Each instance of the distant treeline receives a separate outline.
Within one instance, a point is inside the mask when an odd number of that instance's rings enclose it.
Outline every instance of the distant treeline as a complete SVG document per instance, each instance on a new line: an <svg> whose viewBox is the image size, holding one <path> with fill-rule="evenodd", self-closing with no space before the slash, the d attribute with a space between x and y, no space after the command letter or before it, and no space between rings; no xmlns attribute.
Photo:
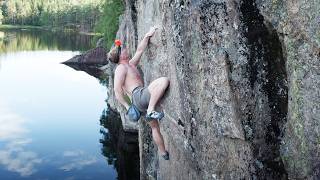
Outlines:
<svg viewBox="0 0 320 180"><path fill-rule="evenodd" d="M102 7L105 0L5 0L1 2L1 6L2 18L0 15L0 19L3 24L24 25L44 26L48 26L59 27L59 26L73 28L84 28L84 30L92 30L95 26L95 24L102 14L103 10Z"/></svg>
<svg viewBox="0 0 320 180"><path fill-rule="evenodd" d="M122 0L4 0L0 1L0 24L22 25L45 26L56 27L79 30L79 31L103 33L105 35L106 41L109 47L118 27L118 23L119 15L122 14L124 9Z"/></svg>

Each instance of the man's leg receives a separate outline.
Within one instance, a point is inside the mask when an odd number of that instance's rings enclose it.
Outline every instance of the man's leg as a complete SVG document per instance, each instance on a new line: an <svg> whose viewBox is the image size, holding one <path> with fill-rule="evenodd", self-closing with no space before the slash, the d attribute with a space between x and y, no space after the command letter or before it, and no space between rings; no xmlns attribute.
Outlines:
<svg viewBox="0 0 320 180"><path fill-rule="evenodd" d="M148 87L149 93L150 91L150 99L147 111L147 113L149 113L154 110L157 103L163 95L170 82L168 78L166 77L162 77L157 79L152 82L151 83Z"/></svg>
<svg viewBox="0 0 320 180"><path fill-rule="evenodd" d="M160 154L165 154L166 150L165 149L164 141L162 135L161 136L159 125L157 120L151 120L153 121L147 123L151 126L152 132L153 139L157 145L160 152Z"/></svg>

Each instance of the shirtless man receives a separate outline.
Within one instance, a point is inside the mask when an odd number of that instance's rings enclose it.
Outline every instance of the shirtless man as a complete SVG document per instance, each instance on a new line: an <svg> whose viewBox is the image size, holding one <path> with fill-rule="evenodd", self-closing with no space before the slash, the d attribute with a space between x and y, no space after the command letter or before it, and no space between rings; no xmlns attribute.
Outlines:
<svg viewBox="0 0 320 180"><path fill-rule="evenodd" d="M108 55L110 61L114 63L118 64L115 71L114 86L115 95L118 101L128 110L130 106L123 96L125 92L131 99L134 105L138 108L140 112L145 113L146 111L146 119L152 130L153 139L157 145L161 155L165 160L169 160L169 155L168 151L166 151L162 135L161 135L159 126L158 121L165 115L161 112L156 112L155 107L157 103L163 95L165 91L169 85L169 79L166 77L161 77L153 81L148 87L144 87L144 85L140 74L137 68L137 66L144 51L148 44L150 38L155 34L156 28L152 27L146 34L143 39L138 46L135 54L132 59L129 59L129 54L127 48L115 47L111 49Z"/></svg>

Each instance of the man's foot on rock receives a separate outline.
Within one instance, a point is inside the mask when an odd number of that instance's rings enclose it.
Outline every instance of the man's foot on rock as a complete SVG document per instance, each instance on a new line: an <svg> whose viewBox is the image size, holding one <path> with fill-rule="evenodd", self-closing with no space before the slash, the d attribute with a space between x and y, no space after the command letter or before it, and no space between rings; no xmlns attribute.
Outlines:
<svg viewBox="0 0 320 180"><path fill-rule="evenodd" d="M164 113L162 112L150 111L152 112L147 113L146 116L147 121L148 120L157 119L159 121L164 117Z"/></svg>
<svg viewBox="0 0 320 180"><path fill-rule="evenodd" d="M166 153L161 155L164 160L169 160L169 155L168 151L166 151L164 152Z"/></svg>

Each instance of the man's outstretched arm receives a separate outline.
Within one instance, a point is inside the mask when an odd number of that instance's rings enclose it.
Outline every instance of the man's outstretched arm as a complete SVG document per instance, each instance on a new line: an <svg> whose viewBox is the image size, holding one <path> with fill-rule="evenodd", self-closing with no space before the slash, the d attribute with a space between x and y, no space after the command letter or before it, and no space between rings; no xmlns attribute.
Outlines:
<svg viewBox="0 0 320 180"><path fill-rule="evenodd" d="M139 44L136 52L132 59L128 62L136 66L140 61L141 55L142 57L143 52L147 46L150 38L151 37L153 36L157 28L155 27L151 27L148 33L147 32L143 39Z"/></svg>
<svg viewBox="0 0 320 180"><path fill-rule="evenodd" d="M114 90L116 98L128 111L130 105L128 103L124 98L123 89L122 87L124 83L127 71L127 70L124 66L120 65L116 68L115 72L114 85Z"/></svg>

